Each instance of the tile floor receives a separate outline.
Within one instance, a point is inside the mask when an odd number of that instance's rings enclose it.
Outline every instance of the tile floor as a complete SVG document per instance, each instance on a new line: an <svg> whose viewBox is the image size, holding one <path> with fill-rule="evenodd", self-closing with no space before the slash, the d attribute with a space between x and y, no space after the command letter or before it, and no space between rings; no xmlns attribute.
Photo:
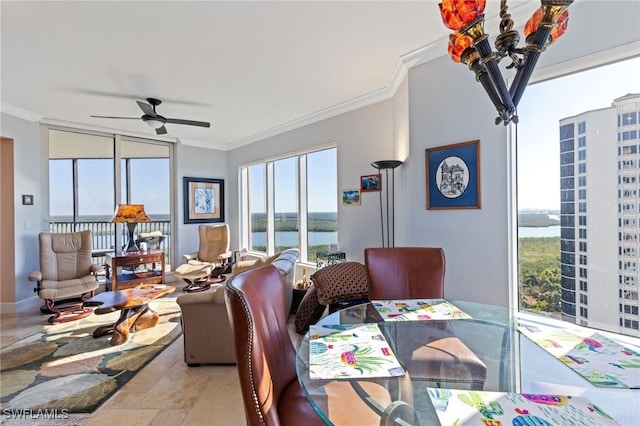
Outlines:
<svg viewBox="0 0 640 426"><path fill-rule="evenodd" d="M26 419L9 419L0 414L0 424L37 426L44 425L80 425L85 426L116 425L217 425L232 426L245 424L243 405L235 366L224 366L204 365L190 368L183 361L183 340L181 336L167 348L92 414L72 414L70 418L57 421ZM32 312L17 314L0 314L0 343L2 347L40 331L46 322L47 316Z"/></svg>

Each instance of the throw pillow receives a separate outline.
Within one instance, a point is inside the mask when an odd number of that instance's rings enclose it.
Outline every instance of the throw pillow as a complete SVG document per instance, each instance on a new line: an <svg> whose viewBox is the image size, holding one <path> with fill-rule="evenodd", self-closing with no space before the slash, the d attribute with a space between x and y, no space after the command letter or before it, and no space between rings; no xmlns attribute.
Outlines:
<svg viewBox="0 0 640 426"><path fill-rule="evenodd" d="M315 272L311 277L312 282L317 288L319 304L330 305L338 302L358 299L367 298L369 293L369 281L366 268L363 264L356 262L343 262L329 265Z"/></svg>
<svg viewBox="0 0 640 426"><path fill-rule="evenodd" d="M327 307L318 302L317 289L314 285L311 285L306 292L306 293L299 305L296 313L295 322L295 329L298 334L304 334L309 330L309 326L319 321Z"/></svg>

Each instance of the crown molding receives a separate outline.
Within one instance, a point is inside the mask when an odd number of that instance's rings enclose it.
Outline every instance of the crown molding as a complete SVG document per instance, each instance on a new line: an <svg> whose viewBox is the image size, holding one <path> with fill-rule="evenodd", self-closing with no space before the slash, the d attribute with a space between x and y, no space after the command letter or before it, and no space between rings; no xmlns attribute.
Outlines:
<svg viewBox="0 0 640 426"><path fill-rule="evenodd" d="M136 132L100 126L92 125L44 117L38 121L42 124L79 130L82 130L101 133L114 134L144 139L150 139L174 143L179 142L178 138L166 136L152 135L146 133Z"/></svg>
<svg viewBox="0 0 640 426"><path fill-rule="evenodd" d="M40 114L3 102L4 103L0 103L0 111L9 115L29 121L34 122L39 122L44 116Z"/></svg>

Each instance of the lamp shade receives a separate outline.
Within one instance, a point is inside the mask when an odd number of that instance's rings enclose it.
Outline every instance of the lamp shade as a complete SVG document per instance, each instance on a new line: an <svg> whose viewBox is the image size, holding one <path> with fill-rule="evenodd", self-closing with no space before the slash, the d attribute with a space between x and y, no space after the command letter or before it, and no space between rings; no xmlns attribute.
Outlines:
<svg viewBox="0 0 640 426"><path fill-rule="evenodd" d="M111 221L113 223L132 223L151 222L151 220L146 214L144 209L144 205L140 204L119 204L116 208L115 213Z"/></svg>

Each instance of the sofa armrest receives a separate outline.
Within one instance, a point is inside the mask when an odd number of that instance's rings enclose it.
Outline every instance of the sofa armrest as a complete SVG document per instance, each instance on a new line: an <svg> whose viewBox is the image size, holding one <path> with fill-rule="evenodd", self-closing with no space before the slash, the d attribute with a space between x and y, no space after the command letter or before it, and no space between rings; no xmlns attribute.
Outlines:
<svg viewBox="0 0 640 426"><path fill-rule="evenodd" d="M40 271L34 271L29 274L28 279L30 281L38 281L38 282L42 280L42 272Z"/></svg>
<svg viewBox="0 0 640 426"><path fill-rule="evenodd" d="M203 304L218 304L225 303L224 296L224 285L221 284L211 285L211 290L203 292L191 293L184 294L177 297L176 301L181 307L183 306Z"/></svg>

